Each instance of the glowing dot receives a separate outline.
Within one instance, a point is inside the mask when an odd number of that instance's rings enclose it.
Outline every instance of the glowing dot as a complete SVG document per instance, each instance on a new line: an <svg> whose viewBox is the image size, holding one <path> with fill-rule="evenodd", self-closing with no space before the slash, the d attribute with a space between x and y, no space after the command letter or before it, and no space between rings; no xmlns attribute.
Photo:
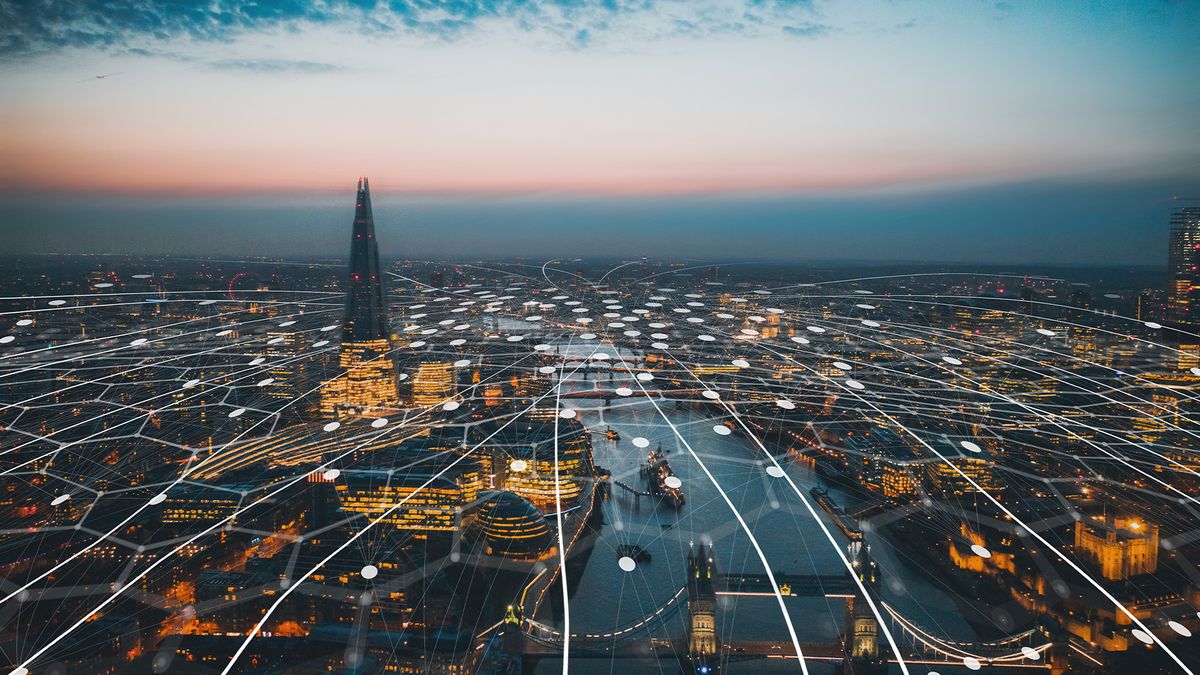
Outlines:
<svg viewBox="0 0 1200 675"><path fill-rule="evenodd" d="M716 400L720 398L720 394L718 392L711 390L706 390L701 394L706 398Z"/></svg>
<svg viewBox="0 0 1200 675"><path fill-rule="evenodd" d="M29 675L28 669L24 667L18 667L11 671L10 675Z"/></svg>
<svg viewBox="0 0 1200 675"><path fill-rule="evenodd" d="M779 399L774 402L780 408L788 410L795 409L796 406L794 402L784 399Z"/></svg>
<svg viewBox="0 0 1200 675"><path fill-rule="evenodd" d="M1143 323L1145 326L1152 329L1158 329L1162 328L1162 325L1156 322L1148 321Z"/></svg>
<svg viewBox="0 0 1200 675"><path fill-rule="evenodd" d="M827 330L818 326L807 326L807 330L814 333L823 333Z"/></svg>
<svg viewBox="0 0 1200 675"><path fill-rule="evenodd" d="M265 358L259 357L248 362L248 365L254 366L259 365L265 362Z"/></svg>
<svg viewBox="0 0 1200 675"><path fill-rule="evenodd" d="M1022 654L1029 660L1040 660L1041 656L1040 652L1032 648L1024 645L1021 649Z"/></svg>
<svg viewBox="0 0 1200 675"><path fill-rule="evenodd" d="M271 339L267 341L267 344L279 344L283 342L285 338L281 336L277 337Z"/></svg>
<svg viewBox="0 0 1200 675"><path fill-rule="evenodd" d="M217 300L211 299L206 299L208 300L203 300L198 303L198 305L208 305L215 304Z"/></svg>
<svg viewBox="0 0 1200 675"><path fill-rule="evenodd" d="M790 338L794 342L805 345L810 344L809 340L803 337L799 336L795 336Z"/></svg>
<svg viewBox="0 0 1200 675"><path fill-rule="evenodd" d="M978 453L982 452L982 448L977 444L971 441L960 441L960 446L965 449L969 451L974 453Z"/></svg>
<svg viewBox="0 0 1200 675"><path fill-rule="evenodd" d="M6 344L11 342L15 340L14 336L9 335L7 336L0 337L0 344Z"/></svg>
<svg viewBox="0 0 1200 675"><path fill-rule="evenodd" d="M145 279L152 278L152 275L148 274L135 274L131 277L137 279Z"/></svg>
<svg viewBox="0 0 1200 675"><path fill-rule="evenodd" d="M854 389L860 390L865 389L865 385L858 381L853 379L846 379L846 385Z"/></svg>
<svg viewBox="0 0 1200 675"><path fill-rule="evenodd" d="M682 484L681 480L675 476L669 476L664 479L664 485L669 488L676 489L680 488Z"/></svg>
<svg viewBox="0 0 1200 675"><path fill-rule="evenodd" d="M325 346L329 344L329 340L319 340L321 341L314 342L312 346L313 348L317 348Z"/></svg>
<svg viewBox="0 0 1200 675"><path fill-rule="evenodd" d="M528 467L526 460L516 459L510 463L509 467L512 471L516 472L520 472L525 471Z"/></svg>
<svg viewBox="0 0 1200 675"><path fill-rule="evenodd" d="M655 332L650 335L650 337L656 340L663 340L668 339L669 335L664 333L659 332Z"/></svg>
<svg viewBox="0 0 1200 675"><path fill-rule="evenodd" d="M1173 620L1168 622L1168 626L1179 635L1185 637L1190 637L1192 634L1188 628L1179 622Z"/></svg>
<svg viewBox="0 0 1200 675"><path fill-rule="evenodd" d="M956 358L948 356L945 356L941 359L946 363L953 365L962 365L962 361Z"/></svg>
<svg viewBox="0 0 1200 675"><path fill-rule="evenodd" d="M632 395L633 391L631 388L625 387L618 387L614 392L619 396L627 397Z"/></svg>
<svg viewBox="0 0 1200 675"><path fill-rule="evenodd" d="M360 570L360 574L364 579L369 580L375 578L378 574L378 570L376 566L368 564Z"/></svg>
<svg viewBox="0 0 1200 675"><path fill-rule="evenodd" d="M874 292L867 290L855 290L854 292L858 294L871 294Z"/></svg>
<svg viewBox="0 0 1200 675"><path fill-rule="evenodd" d="M546 344L537 344L532 348L536 351L549 351L554 348L550 345Z"/></svg>
<svg viewBox="0 0 1200 675"><path fill-rule="evenodd" d="M636 377L639 381L650 381L654 379L654 375L652 373L644 372L642 373L638 373Z"/></svg>
<svg viewBox="0 0 1200 675"><path fill-rule="evenodd" d="M524 336L520 335L513 335L505 339L509 342L518 342L524 339Z"/></svg>
<svg viewBox="0 0 1200 675"><path fill-rule="evenodd" d="M629 337L636 337L640 335L640 331L634 330L626 330L628 331L624 331L624 335L625 335Z"/></svg>
<svg viewBox="0 0 1200 675"><path fill-rule="evenodd" d="M1046 336L1054 336L1055 332L1051 330L1043 328L1040 328L1036 330L1040 334Z"/></svg>
<svg viewBox="0 0 1200 675"><path fill-rule="evenodd" d="M106 283L98 283L93 286L96 288L110 288L114 286L112 285L114 284L105 282Z"/></svg>
<svg viewBox="0 0 1200 675"><path fill-rule="evenodd" d="M597 337L594 333L587 332L579 335L579 338L583 340L591 340Z"/></svg>
<svg viewBox="0 0 1200 675"><path fill-rule="evenodd" d="M651 346L656 349L665 350L669 349L669 344L664 342L654 342Z"/></svg>
<svg viewBox="0 0 1200 675"><path fill-rule="evenodd" d="M557 369L553 366L543 366L538 369L538 372L542 374L553 374Z"/></svg>
<svg viewBox="0 0 1200 675"><path fill-rule="evenodd" d="M274 378L266 378L257 382L257 386L261 387L268 386L274 383Z"/></svg>
<svg viewBox="0 0 1200 675"><path fill-rule="evenodd" d="M168 495L164 492L154 495L149 501L149 505L156 505L161 503L165 501Z"/></svg>
<svg viewBox="0 0 1200 675"><path fill-rule="evenodd" d="M785 474L784 470L780 467L775 465L771 465L766 468L766 473L770 476L774 478L782 478Z"/></svg>
<svg viewBox="0 0 1200 675"><path fill-rule="evenodd" d="M848 371L852 369L850 365L844 362L839 361L835 361L832 365L836 368L843 371Z"/></svg>
<svg viewBox="0 0 1200 675"><path fill-rule="evenodd" d="M978 544L972 544L971 549L975 554L981 557L986 559L991 557L991 552L986 548Z"/></svg>
<svg viewBox="0 0 1200 675"><path fill-rule="evenodd" d="M195 387L200 383L200 379L191 379L183 384L182 387L186 389L190 389Z"/></svg>
<svg viewBox="0 0 1200 675"><path fill-rule="evenodd" d="M864 303L860 303L855 305L856 307L862 309L873 310L877 308L873 305Z"/></svg>
<svg viewBox="0 0 1200 675"><path fill-rule="evenodd" d="M1190 372L1195 375L1200 376L1200 367L1190 367Z"/></svg>
<svg viewBox="0 0 1200 675"><path fill-rule="evenodd" d="M51 503L52 506L57 506L62 504L71 499L71 495L67 494L63 494L55 498Z"/></svg>
<svg viewBox="0 0 1200 675"><path fill-rule="evenodd" d="M735 359L731 361L732 365L733 365L739 368L746 368L750 367L750 363L743 359Z"/></svg>
<svg viewBox="0 0 1200 675"><path fill-rule="evenodd" d="M633 445L639 448L645 448L649 446L650 442L647 438L641 437L635 437L632 441Z"/></svg>
<svg viewBox="0 0 1200 675"><path fill-rule="evenodd" d="M325 332L332 331L339 327L335 324L331 325L328 325L321 328L320 327L320 331Z"/></svg>
<svg viewBox="0 0 1200 675"><path fill-rule="evenodd" d="M739 333L750 336L755 336L759 335L759 331L752 329L741 329Z"/></svg>
<svg viewBox="0 0 1200 675"><path fill-rule="evenodd" d="M455 361L453 365L456 367L466 367L471 365L471 359L462 359Z"/></svg>
<svg viewBox="0 0 1200 675"><path fill-rule="evenodd" d="M466 339L459 338L451 341L449 343L450 346L460 346L466 343Z"/></svg>
<svg viewBox="0 0 1200 675"><path fill-rule="evenodd" d="M869 327L879 327L881 324L878 322L871 320L864 319L861 322L862 325Z"/></svg>
<svg viewBox="0 0 1200 675"><path fill-rule="evenodd" d="M214 334L218 337L224 337L232 334L234 332L230 329L225 329Z"/></svg>
<svg viewBox="0 0 1200 675"><path fill-rule="evenodd" d="M340 422L335 421L327 423L323 426L323 430L327 432L331 432L337 430L341 426Z"/></svg>
<svg viewBox="0 0 1200 675"><path fill-rule="evenodd" d="M697 336L699 340L709 342L717 340L714 336L706 334L701 334Z"/></svg>
<svg viewBox="0 0 1200 675"><path fill-rule="evenodd" d="M419 348L424 346L428 343L422 340L411 342L408 346L411 348Z"/></svg>
<svg viewBox="0 0 1200 675"><path fill-rule="evenodd" d="M280 322L279 327L287 327L295 324L297 322L294 320L287 320L289 321Z"/></svg>
<svg viewBox="0 0 1200 675"><path fill-rule="evenodd" d="M530 316L525 318L525 321L529 322L533 322L540 321L543 317L539 315L533 315L535 316Z"/></svg>
<svg viewBox="0 0 1200 675"><path fill-rule="evenodd" d="M53 300L48 303L51 306L61 306L67 303L66 302L65 300Z"/></svg>
<svg viewBox="0 0 1200 675"><path fill-rule="evenodd" d="M968 656L963 658L963 665L968 669L973 671L980 670L982 666L979 660L973 657Z"/></svg>
<svg viewBox="0 0 1200 675"><path fill-rule="evenodd" d="M1148 633L1140 629L1135 628L1131 632L1137 639L1146 644L1153 644L1154 641L1152 636Z"/></svg>
<svg viewBox="0 0 1200 675"><path fill-rule="evenodd" d="M16 322L16 326L21 327L28 326L33 324L33 320L29 319L23 319Z"/></svg>
<svg viewBox="0 0 1200 675"><path fill-rule="evenodd" d="M377 418L371 422L370 426L374 428L381 428L387 425L389 421L387 418Z"/></svg>
<svg viewBox="0 0 1200 675"><path fill-rule="evenodd" d="M336 480L340 475L340 470L335 468L336 469L330 469L326 471L322 474L322 478L329 481Z"/></svg>
<svg viewBox="0 0 1200 675"><path fill-rule="evenodd" d="M626 572L631 572L635 570L637 565L635 560L628 556L623 556L618 561L618 565L620 569Z"/></svg>
<svg viewBox="0 0 1200 675"><path fill-rule="evenodd" d="M229 418L234 418L238 417L242 415L246 412L246 408L239 408L230 412L228 415Z"/></svg>
<svg viewBox="0 0 1200 675"><path fill-rule="evenodd" d="M713 428L714 433L719 434L717 435L727 436L731 434L732 430L728 427L724 425L715 425Z"/></svg>
<svg viewBox="0 0 1200 675"><path fill-rule="evenodd" d="M590 357L594 360L609 360L610 356L606 353L602 352L597 352Z"/></svg>
<svg viewBox="0 0 1200 675"><path fill-rule="evenodd" d="M560 411L559 416L565 419L571 419L575 418L577 414L575 410L571 408L565 408Z"/></svg>
<svg viewBox="0 0 1200 675"><path fill-rule="evenodd" d="M454 411L460 407L460 403L456 401L448 401L442 405L443 410L448 411Z"/></svg>

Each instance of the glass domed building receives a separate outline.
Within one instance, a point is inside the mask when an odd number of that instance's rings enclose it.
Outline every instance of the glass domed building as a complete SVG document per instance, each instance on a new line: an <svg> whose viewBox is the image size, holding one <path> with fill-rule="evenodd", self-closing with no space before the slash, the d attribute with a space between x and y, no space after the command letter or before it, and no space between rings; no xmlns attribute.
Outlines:
<svg viewBox="0 0 1200 675"><path fill-rule="evenodd" d="M481 493L477 511L476 523L483 536L485 554L523 561L536 561L551 557L557 553L552 532L543 515L531 502L516 494L504 491L490 491Z"/></svg>

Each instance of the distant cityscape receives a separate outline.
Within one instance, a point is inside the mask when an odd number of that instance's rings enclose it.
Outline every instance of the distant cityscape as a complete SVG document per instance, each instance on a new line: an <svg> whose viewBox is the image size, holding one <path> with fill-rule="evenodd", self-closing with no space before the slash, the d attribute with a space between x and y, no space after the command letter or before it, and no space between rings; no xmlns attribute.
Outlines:
<svg viewBox="0 0 1200 675"><path fill-rule="evenodd" d="M652 257L617 261L380 261L368 180L361 178L354 199L348 262L35 255L5 260L0 341L0 557L3 618L0 649L12 673L404 673L505 675L558 673L745 673L1192 672L1200 666L1200 469L1197 385L1200 381L1200 206L1170 213L1168 275L1138 270L977 271L931 268L844 268L680 262Z"/></svg>

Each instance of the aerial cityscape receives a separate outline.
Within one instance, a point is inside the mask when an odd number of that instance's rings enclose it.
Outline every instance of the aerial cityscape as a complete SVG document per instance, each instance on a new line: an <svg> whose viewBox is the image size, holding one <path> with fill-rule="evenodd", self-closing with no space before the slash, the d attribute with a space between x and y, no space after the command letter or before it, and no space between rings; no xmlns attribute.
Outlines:
<svg viewBox="0 0 1200 675"><path fill-rule="evenodd" d="M1064 4L1056 8L881 2L872 12L834 2L156 3L0 2L0 81L20 95L6 103L0 188L0 578L0 656L9 674L434 675L867 675L1200 673L1200 196L1200 134L1159 135L1194 127L1200 9L1185 3ZM888 111L859 108L840 76L887 90L891 75L859 71L867 42L915 64L936 51L944 72L908 81L928 99L975 90L979 64L995 63L978 118L961 129L957 111L895 93ZM830 69L811 92L844 95L842 103L798 102L781 86L788 64L746 65L740 52L790 54ZM801 114L827 104L826 133L810 136L769 108ZM1083 63L1140 89L1135 101L1081 78ZM710 81L755 100L755 120L707 95ZM1038 95L1042 108L1015 118L1002 99ZM940 127L938 138L900 118L925 109ZM603 89L607 98L576 120L577 97ZM974 41L962 73L949 64L965 39Z"/></svg>

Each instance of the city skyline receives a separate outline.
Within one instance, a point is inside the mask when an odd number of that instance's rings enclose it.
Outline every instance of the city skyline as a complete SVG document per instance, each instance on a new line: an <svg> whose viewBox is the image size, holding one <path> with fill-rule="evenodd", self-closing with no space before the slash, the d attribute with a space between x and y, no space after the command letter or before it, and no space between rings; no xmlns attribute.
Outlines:
<svg viewBox="0 0 1200 675"><path fill-rule="evenodd" d="M1200 12L1193 3L1067 3L1056 5L901 3L856 8L839 2L708 1L697 3L464 2L446 6L300 2L243 9L235 3L122 3L126 13L109 16L89 2L48 11L41 3L2 2L0 85L13 94L5 107L0 180L0 224L14 250L228 253L237 246L279 243L278 255L302 255L328 248L336 196L350 176L373 175L384 228L412 228L411 247L394 255L564 255L576 247L616 256L643 255L673 241L694 257L730 256L730 246L705 240L736 229L740 257L759 258L1048 262L1047 247L1077 263L1164 264L1159 234L1176 197L1197 197L1200 149L1190 115L1200 94L1192 76L1200 51L1190 36ZM458 252L436 234L457 231ZM594 236L596 227L613 227L614 237ZM223 234L196 239L199 226Z"/></svg>
<svg viewBox="0 0 1200 675"><path fill-rule="evenodd" d="M1128 0L1041 2L918 0L0 0L0 396L0 675L1118 675L1200 675L1200 141L1193 112L1200 106L1200 1Z"/></svg>

